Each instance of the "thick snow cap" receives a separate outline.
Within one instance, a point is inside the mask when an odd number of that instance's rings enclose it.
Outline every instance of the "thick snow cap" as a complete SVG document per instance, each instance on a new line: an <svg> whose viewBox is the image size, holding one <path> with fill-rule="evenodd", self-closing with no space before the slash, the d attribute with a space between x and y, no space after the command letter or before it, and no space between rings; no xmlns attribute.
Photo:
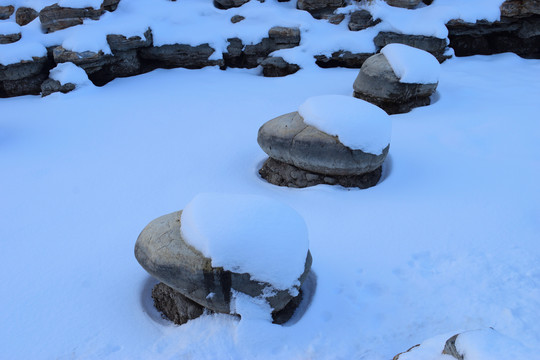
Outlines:
<svg viewBox="0 0 540 360"><path fill-rule="evenodd" d="M238 273L249 273L252 279L272 284L277 289L282 290L289 289L298 284L298 279L303 272L308 251L308 238L307 227L302 217L293 209L287 205L267 197L251 195L204 193L196 196L184 209L181 216L181 232L184 240L203 253L206 257L211 258L213 267L219 267Z"/></svg>
<svg viewBox="0 0 540 360"><path fill-rule="evenodd" d="M381 154L390 143L391 131L391 123L390 116L382 109L366 101L349 96L337 95L326 95L308 98L297 110L306 123L330 135L337 136L340 142L351 149L358 150L377 155Z"/></svg>
<svg viewBox="0 0 540 360"><path fill-rule="evenodd" d="M385 46L381 51L390 64L394 72L399 79L403 83L432 84L438 83L440 71L440 64L433 55L426 51L403 44L393 43Z"/></svg>

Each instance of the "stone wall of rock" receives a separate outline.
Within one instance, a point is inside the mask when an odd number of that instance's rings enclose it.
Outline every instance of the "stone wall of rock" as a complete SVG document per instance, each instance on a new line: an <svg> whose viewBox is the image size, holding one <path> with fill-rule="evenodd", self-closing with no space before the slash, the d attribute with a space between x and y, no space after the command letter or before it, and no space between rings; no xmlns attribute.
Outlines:
<svg viewBox="0 0 540 360"><path fill-rule="evenodd" d="M228 45L225 52L216 57L215 50L208 44L193 46L186 44L177 44L154 46L151 28L141 37L127 37L121 34L108 34L107 39L112 54L91 51L75 52L57 45L48 47L48 56L35 58L8 65L0 65L0 98L29 94L39 94L41 83L47 79L49 70L59 63L72 62L85 70L93 83L100 86L116 78L137 75L159 68L174 68L179 67L198 69L207 66L250 68L261 66L264 76L284 76L294 73L301 68L296 64L286 62L283 57L269 55L277 50L298 47L301 42L301 31L297 28L275 26L269 29L268 35L258 43L250 44L237 37L228 39ZM501 7L501 20L492 23L484 21L469 24L460 20L451 20L447 25L449 32L449 46L453 48L457 56L481 54L491 54L510 51L527 58L540 58L540 3L536 0L506 0ZM28 7L0 6L0 22L14 20L18 26L25 26L34 20L39 22L44 33L50 33L73 26L80 26L87 19L98 20L104 13L116 10L120 0L104 0L99 8L67 8L55 4L45 7L39 12ZM346 5L345 0L296 0L298 11L308 11L316 20L338 24L347 19L349 31L360 31L378 25L382 20L376 18L366 9L353 10L346 14L335 10ZM434 37L404 34L395 32L381 31L373 39L376 51L390 43L402 43L431 52L441 63L449 57L447 40ZM355 53L345 50L339 50L328 54L314 54L314 62L322 68L335 67L360 68L373 53ZM4 27L4 34L0 28L0 47L20 41L21 33L14 27ZM241 6L250 0L215 0L214 5L221 9ZM419 5L419 0L387 0L388 5L413 9ZM235 15L230 20L234 23L245 20L243 16Z"/></svg>

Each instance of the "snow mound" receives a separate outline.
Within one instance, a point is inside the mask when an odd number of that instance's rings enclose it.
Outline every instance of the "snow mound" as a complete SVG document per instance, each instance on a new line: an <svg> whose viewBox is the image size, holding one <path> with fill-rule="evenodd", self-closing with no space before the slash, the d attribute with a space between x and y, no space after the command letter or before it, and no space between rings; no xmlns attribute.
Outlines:
<svg viewBox="0 0 540 360"><path fill-rule="evenodd" d="M440 65L436 58L428 52L403 44L394 43L389 44L382 48L381 52L386 58L390 64L394 72L402 83L430 84L438 83L440 72Z"/></svg>
<svg viewBox="0 0 540 360"><path fill-rule="evenodd" d="M520 359L531 359L538 358L538 354L534 354L532 350L526 347L518 341L503 335L492 329L486 329L467 332L460 334L457 338L456 343L456 347L459 353L464 355L465 359L482 360L497 360Z"/></svg>
<svg viewBox="0 0 540 360"><path fill-rule="evenodd" d="M59 64L54 68L50 72L49 78L59 81L63 85L67 83L72 83L78 86L92 84L89 79L85 71L81 68L69 62Z"/></svg>
<svg viewBox="0 0 540 360"><path fill-rule="evenodd" d="M308 98L297 110L307 124L313 126L326 133L337 137L341 143L354 150L358 149L368 153L378 155L390 144L391 130L391 122L390 117L385 111L370 103L353 97L340 95L325 95Z"/></svg>
<svg viewBox="0 0 540 360"><path fill-rule="evenodd" d="M305 262L308 250L308 238L307 227L302 217L293 209L282 203L267 197L250 195L204 193L196 196L184 209L181 216L181 232L184 239L207 257L212 259L212 266L239 273L249 273L254 280L270 283L279 290L291 289L295 285L299 285L297 280L304 271Z"/></svg>

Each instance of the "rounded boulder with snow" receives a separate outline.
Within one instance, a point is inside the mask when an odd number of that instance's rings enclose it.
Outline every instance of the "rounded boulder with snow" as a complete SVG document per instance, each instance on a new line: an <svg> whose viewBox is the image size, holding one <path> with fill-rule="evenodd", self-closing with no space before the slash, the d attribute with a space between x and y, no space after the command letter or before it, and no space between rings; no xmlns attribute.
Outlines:
<svg viewBox="0 0 540 360"><path fill-rule="evenodd" d="M223 313L235 313L231 306L235 292L265 300L273 312L282 310L295 297L299 295L299 289L310 271L312 259L309 251L307 228L303 219L296 211L284 204L266 197L250 195L199 194L183 210L159 217L148 224L138 237L135 247L135 256L142 267L154 277L192 301L216 312Z"/></svg>
<svg viewBox="0 0 540 360"><path fill-rule="evenodd" d="M259 173L268 181L277 185L293 187L303 187L321 184L339 184L343 186L365 188L374 186L381 177L381 167L388 153L391 133L391 120L385 112L376 106L364 101L349 96L335 95L327 95L309 98L300 106L298 111L283 115L269 121L260 128L258 134L258 142L261 147L270 157L265 163Z"/></svg>
<svg viewBox="0 0 540 360"><path fill-rule="evenodd" d="M379 53L368 58L364 63L353 85L355 97L368 101L384 109L388 114L405 113L418 106L425 106L430 104L430 97L436 90L438 83L440 68L440 64L434 56L427 52L407 45L394 43L386 45Z"/></svg>

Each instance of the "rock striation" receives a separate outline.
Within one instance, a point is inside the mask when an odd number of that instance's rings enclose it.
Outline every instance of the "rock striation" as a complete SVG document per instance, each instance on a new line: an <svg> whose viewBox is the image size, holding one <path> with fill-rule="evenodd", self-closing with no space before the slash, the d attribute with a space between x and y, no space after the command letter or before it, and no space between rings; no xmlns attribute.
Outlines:
<svg viewBox="0 0 540 360"><path fill-rule="evenodd" d="M387 59L381 52L371 57L365 61L353 85L354 92L354 96L367 101L380 107L389 114L405 113L418 106L425 106L430 104L430 97L435 91L437 87L437 83L430 83L426 84L416 83L404 83L400 81Z"/></svg>
<svg viewBox="0 0 540 360"><path fill-rule="evenodd" d="M142 267L154 277L183 296L174 303L181 307L194 308L183 297L211 311L221 313L231 313L231 307L232 291L238 291L253 297L264 297L273 310L277 312L285 308L294 297L289 291L276 289L268 283L253 280L249 273L237 273L212 266L212 259L206 257L198 250L185 241L181 233L181 210L155 219L146 226L138 237L135 247L135 256ZM299 287L305 280L310 270L312 261L311 255L308 250L305 261L304 272L298 280ZM163 298L174 296L174 292L167 290L168 295Z"/></svg>

